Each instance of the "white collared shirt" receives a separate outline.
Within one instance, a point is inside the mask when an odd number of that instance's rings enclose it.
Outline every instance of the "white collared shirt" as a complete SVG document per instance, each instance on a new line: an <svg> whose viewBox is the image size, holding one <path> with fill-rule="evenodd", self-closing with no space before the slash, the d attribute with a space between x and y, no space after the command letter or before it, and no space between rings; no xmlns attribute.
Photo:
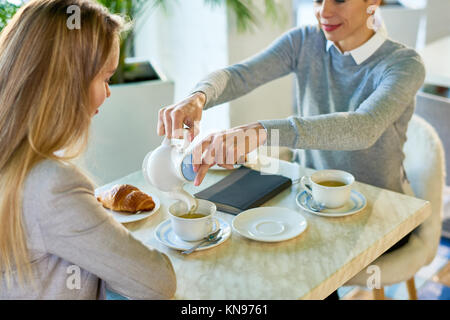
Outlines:
<svg viewBox="0 0 450 320"><path fill-rule="evenodd" d="M347 55L351 55L357 65L359 65L369 58L378 48L380 48L387 38L387 31L380 17L375 15L376 23L379 27L375 30L375 34L367 41L363 44L357 48L353 49L353 50L342 53L340 49L331 41L327 39L326 47L327 53L333 45L341 54Z"/></svg>

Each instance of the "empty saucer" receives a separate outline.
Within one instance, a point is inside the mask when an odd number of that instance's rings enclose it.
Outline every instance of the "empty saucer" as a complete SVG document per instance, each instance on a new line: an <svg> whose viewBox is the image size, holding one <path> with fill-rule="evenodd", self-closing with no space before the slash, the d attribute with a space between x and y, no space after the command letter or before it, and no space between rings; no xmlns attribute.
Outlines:
<svg viewBox="0 0 450 320"><path fill-rule="evenodd" d="M332 208L334 209L326 208L318 212L313 210L311 206L312 199L310 195L305 191L300 192L296 197L296 202L299 207L306 211L320 216L333 217L338 217L350 215L354 214L359 212L365 208L367 204L367 202L363 194L355 190L352 190L349 201L344 205L338 208Z"/></svg>
<svg viewBox="0 0 450 320"><path fill-rule="evenodd" d="M295 211L291 209L280 207L260 207L258 208L250 209L242 212L233 219L232 224L233 229L241 235L253 240L268 242L277 242L287 240L295 237L302 233L307 228L307 222L300 212Z"/></svg>

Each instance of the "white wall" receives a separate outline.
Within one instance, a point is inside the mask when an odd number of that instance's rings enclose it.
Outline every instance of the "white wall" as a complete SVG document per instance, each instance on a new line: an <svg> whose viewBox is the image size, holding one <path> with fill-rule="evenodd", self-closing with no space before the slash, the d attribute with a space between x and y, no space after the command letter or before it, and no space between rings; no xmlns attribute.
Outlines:
<svg viewBox="0 0 450 320"><path fill-rule="evenodd" d="M450 11L450 0L427 0L427 25L426 40L427 44L431 42L435 41L443 37L450 36L450 25L449 21Z"/></svg>
<svg viewBox="0 0 450 320"><path fill-rule="evenodd" d="M230 117L231 125L235 126L260 120L285 118L293 114L293 76L292 75L273 81L258 88L245 96L230 102ZM268 46L279 36L294 26L294 15L292 1L285 0L278 3L282 5L284 12L284 23L274 24L270 19L263 20L263 16L257 16L262 22L259 28L253 32L243 33L238 33L234 27L233 16L229 16L228 46L229 62L231 64L235 63L254 55Z"/></svg>
<svg viewBox="0 0 450 320"><path fill-rule="evenodd" d="M388 33L388 37L409 47L416 49L422 48L425 44L425 40L426 34L425 35L426 21L426 10L423 8L410 8L399 6L384 6L380 8L382 17Z"/></svg>
<svg viewBox="0 0 450 320"><path fill-rule="evenodd" d="M313 1L307 0L294 0L295 2L296 16L296 25L306 25L317 24L317 20L314 14L314 5Z"/></svg>
<svg viewBox="0 0 450 320"><path fill-rule="evenodd" d="M225 8L205 6L203 0L191 0L187 1L168 1L168 15L161 9L156 10L144 20L137 24L137 33L135 50L136 56L146 57L170 80L175 81L175 95L174 99L176 102L186 97L198 81L209 73L218 68L224 67L228 64L227 41L226 33L227 25ZM201 129L203 135L211 131L230 128L228 104L224 104L204 113Z"/></svg>
<svg viewBox="0 0 450 320"><path fill-rule="evenodd" d="M204 4L204 0L171 1L168 16L161 10L155 11L147 20L138 24L139 31L136 43L136 55L147 57L171 80L175 81L175 101L180 100L186 96L197 82L207 74L217 69L239 61L253 55L267 46L277 37L292 26L292 9L291 0L280 1L285 8L286 16L284 27L275 26L270 22L263 23L260 29L251 34L238 34L234 28L229 26L234 26L233 18L222 5L213 8ZM261 87L245 97L214 108L205 112L202 124L203 133L227 128L261 119L280 118L286 117L292 113L292 77L287 77Z"/></svg>
<svg viewBox="0 0 450 320"><path fill-rule="evenodd" d="M87 151L75 161L98 185L102 185L141 169L143 159L148 152L160 145L162 138L157 135L156 131L159 107L163 104L172 103L174 92L174 86L172 82L164 81L148 81L137 83L111 86L111 95L99 109L99 113L93 118Z"/></svg>

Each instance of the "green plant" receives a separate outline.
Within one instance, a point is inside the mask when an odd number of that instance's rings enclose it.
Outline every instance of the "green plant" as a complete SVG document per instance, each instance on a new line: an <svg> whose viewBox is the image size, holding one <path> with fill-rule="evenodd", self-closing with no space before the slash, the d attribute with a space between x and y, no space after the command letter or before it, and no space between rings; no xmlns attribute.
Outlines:
<svg viewBox="0 0 450 320"><path fill-rule="evenodd" d="M109 9L113 13L120 14L128 18L132 21L135 21L141 17L148 14L154 9L161 7L167 12L168 10L167 2L176 0L96 0ZM239 32L245 32L253 29L259 22L257 19L258 10L255 4L256 0L204 0L205 3L213 7L223 5L227 5L228 8L235 16L236 25ZM133 44L133 30L131 30L122 35L119 65L117 70L111 81L113 83L123 83L125 80L124 76L126 71L130 71L133 66L125 64L125 57L130 54L131 48ZM265 16L275 21L281 21L280 16L281 12L275 0L264 0Z"/></svg>
<svg viewBox="0 0 450 320"><path fill-rule="evenodd" d="M251 30L260 23L257 18L261 13L255 3L259 1L263 1L264 4L265 16L273 21L282 21L282 12L276 3L278 0L204 0L205 3L213 7L216 6L226 5L229 10L234 14L237 30L240 32L245 32ZM140 18L148 14L153 10L159 7L163 8L167 13L168 9L167 4L171 1L175 2L180 1L187 1L185 0L95 0L107 8L113 13L122 15L131 21L135 21ZM121 83L125 82L125 72L129 71L134 67L125 63L125 58L131 54L131 49L133 45L133 28L123 33L121 40L120 49L119 66L114 76L111 80L112 83ZM16 12L20 6L4 0L0 0L0 33L8 21Z"/></svg>
<svg viewBox="0 0 450 320"><path fill-rule="evenodd" d="M101 4L107 8L112 13L119 14L132 21L139 19L144 13L153 8L161 6L165 7L164 0L96 0ZM121 37L119 63L117 70L111 80L111 83L116 84L125 82L125 72L133 68L125 63L125 59L130 53L131 48L133 44L133 28L124 32Z"/></svg>
<svg viewBox="0 0 450 320"><path fill-rule="evenodd" d="M19 8L20 6L9 2L6 0L0 0L0 33L2 30L6 25L8 21L9 21Z"/></svg>
<svg viewBox="0 0 450 320"><path fill-rule="evenodd" d="M263 1L261 0L204 0L205 3L212 6L223 5L227 5L228 9L235 15L236 27L239 32L245 32L253 30L253 28L259 24L257 16L261 14L260 13L258 8L255 3ZM263 0L264 7L265 12L264 13L265 17L270 19L275 22L280 22L284 19L282 10L280 10L280 6L277 4L278 0Z"/></svg>

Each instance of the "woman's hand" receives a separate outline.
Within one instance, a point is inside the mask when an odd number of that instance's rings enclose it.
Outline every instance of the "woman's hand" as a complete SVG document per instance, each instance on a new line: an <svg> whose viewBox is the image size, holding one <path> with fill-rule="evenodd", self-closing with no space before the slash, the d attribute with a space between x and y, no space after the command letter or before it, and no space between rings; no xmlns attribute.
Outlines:
<svg viewBox="0 0 450 320"><path fill-rule="evenodd" d="M191 142L199 132L199 121L201 120L203 108L206 102L206 95L202 92L196 92L180 102L173 105L162 108L159 111L159 116L157 130L158 135L161 136L165 134L168 138L176 138L180 139L183 138L183 123L187 126L190 133L189 136Z"/></svg>
<svg viewBox="0 0 450 320"><path fill-rule="evenodd" d="M201 141L193 150L193 158L194 170L197 174L193 184L196 186L200 185L209 168L216 164L227 169L232 169L234 164L243 164L246 160L246 155L254 150L261 145L265 143L267 136L265 128L258 122L211 134Z"/></svg>

